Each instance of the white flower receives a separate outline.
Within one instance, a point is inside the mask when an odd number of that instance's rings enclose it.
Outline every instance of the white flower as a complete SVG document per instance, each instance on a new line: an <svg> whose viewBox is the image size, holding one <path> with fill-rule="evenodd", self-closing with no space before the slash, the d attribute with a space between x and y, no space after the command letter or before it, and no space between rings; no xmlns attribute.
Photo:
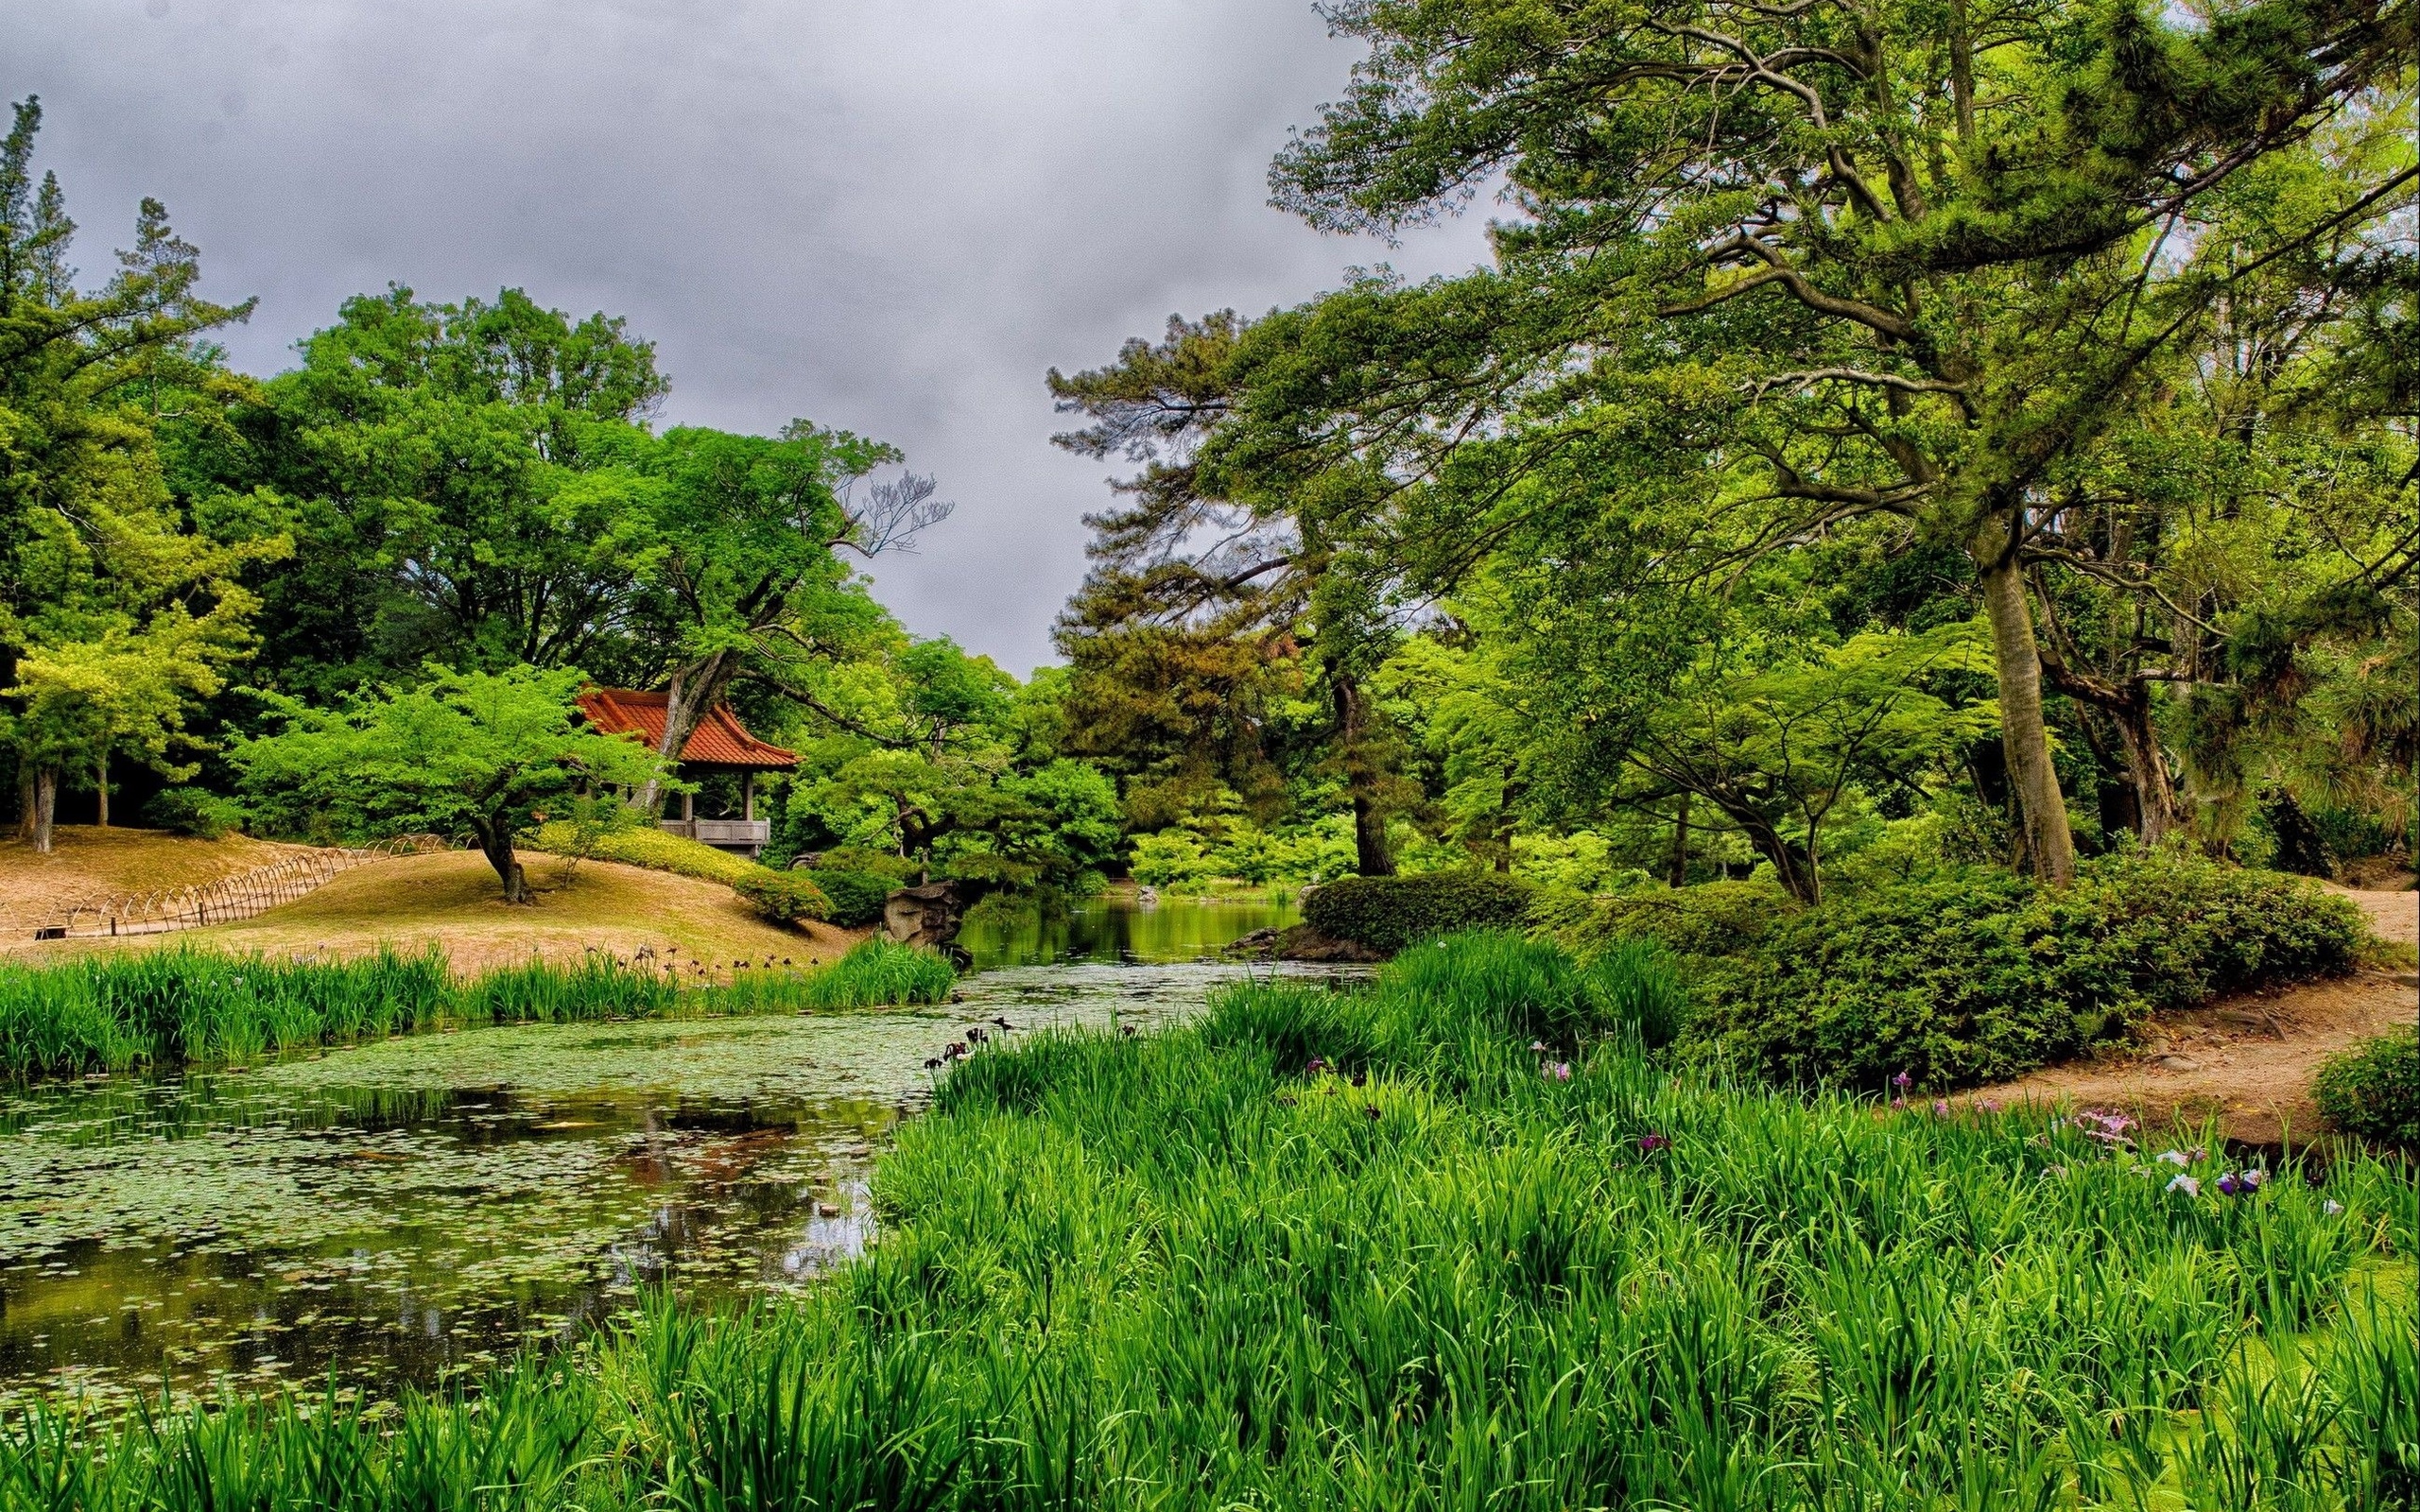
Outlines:
<svg viewBox="0 0 2420 1512"><path fill-rule="evenodd" d="M2342 1203L2328 1198L2324 1204L2324 1213L2332 1216L2340 1213L2344 1211Z"/></svg>
<svg viewBox="0 0 2420 1512"><path fill-rule="evenodd" d="M2179 1175L2170 1181L2165 1190L2171 1193L2182 1190L2189 1196L2198 1196L2200 1186L2198 1179L2187 1175Z"/></svg>
<svg viewBox="0 0 2420 1512"><path fill-rule="evenodd" d="M2170 1163L2180 1168L2186 1167L2188 1163L2188 1159L2183 1152L2172 1150L2161 1153L2156 1159L2160 1161Z"/></svg>

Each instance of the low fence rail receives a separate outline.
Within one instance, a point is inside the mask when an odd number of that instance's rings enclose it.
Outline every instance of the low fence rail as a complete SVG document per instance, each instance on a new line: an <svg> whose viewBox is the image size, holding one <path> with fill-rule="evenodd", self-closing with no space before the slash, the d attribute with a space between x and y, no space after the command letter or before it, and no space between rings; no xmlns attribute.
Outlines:
<svg viewBox="0 0 2420 1512"><path fill-rule="evenodd" d="M360 847L313 849L290 853L270 863L201 885L135 892L65 905L51 922L36 928L36 939L48 939L154 934L252 918L312 892L345 872L384 860L453 849L442 837L424 834L398 837Z"/></svg>

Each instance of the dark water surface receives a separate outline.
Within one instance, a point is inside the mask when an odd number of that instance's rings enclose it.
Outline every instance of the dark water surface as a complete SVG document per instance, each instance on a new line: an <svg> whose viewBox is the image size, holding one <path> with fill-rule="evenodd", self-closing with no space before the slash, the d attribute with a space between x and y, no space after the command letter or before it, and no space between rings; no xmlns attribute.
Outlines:
<svg viewBox="0 0 2420 1512"><path fill-rule="evenodd" d="M493 1028L405 1039L233 1072L166 1078L110 1077L0 1093L0 1405L39 1394L95 1400L327 1379L374 1392L485 1366L531 1340L572 1337L659 1280L695 1296L776 1293L801 1285L868 1241L865 1175L890 1130L929 1094L925 1061L974 1022L1151 1022L1195 1010L1210 985L1244 969L1201 957L1250 930L1292 920L1273 906L1172 901L1152 911L1115 902L993 929L966 941L983 968L963 984L962 1002L915 1012Z"/></svg>

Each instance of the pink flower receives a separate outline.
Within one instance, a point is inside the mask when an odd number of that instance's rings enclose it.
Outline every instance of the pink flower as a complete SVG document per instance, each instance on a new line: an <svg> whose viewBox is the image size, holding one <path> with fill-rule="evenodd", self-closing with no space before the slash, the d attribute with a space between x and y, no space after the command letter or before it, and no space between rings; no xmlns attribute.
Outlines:
<svg viewBox="0 0 2420 1512"><path fill-rule="evenodd" d="M1651 1154L1668 1146L1669 1142L1664 1135L1651 1132L1640 1137L1637 1142L1641 1154Z"/></svg>
<svg viewBox="0 0 2420 1512"><path fill-rule="evenodd" d="M1548 1079L1565 1083L1571 1079L1572 1072L1571 1066L1566 1062L1554 1062L1542 1067L1542 1074Z"/></svg>

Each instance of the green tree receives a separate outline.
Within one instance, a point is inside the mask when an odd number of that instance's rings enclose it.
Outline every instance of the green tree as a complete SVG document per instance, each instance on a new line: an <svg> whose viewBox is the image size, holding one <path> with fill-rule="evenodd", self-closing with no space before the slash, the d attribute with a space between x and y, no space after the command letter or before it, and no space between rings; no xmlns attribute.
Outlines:
<svg viewBox="0 0 2420 1512"><path fill-rule="evenodd" d="M576 321L509 287L493 300L434 304L399 286L345 301L337 322L302 342L302 363L233 406L232 436L197 451L192 465L208 483L240 490L267 487L299 544L294 559L258 580L272 628L264 662L281 687L323 698L364 679L411 674L427 658L460 665L579 665L618 672L631 658L634 603L654 554L654 497L640 470L652 439L644 429L667 389L649 343L631 335L623 319L596 314Z"/></svg>
<svg viewBox="0 0 2420 1512"><path fill-rule="evenodd" d="M1305 759L1340 780L1354 815L1359 873L1392 873L1388 819L1419 796L1401 780L1398 735L1366 687L1394 640L1392 625L1344 559L1279 496L1243 505L1217 490L1195 462L1196 450L1227 418L1234 399L1235 359L1245 328L1230 311L1191 322L1172 318L1163 341L1129 340L1113 365L1070 376L1052 370L1047 380L1061 411L1082 414L1091 424L1054 440L1078 455L1140 463L1140 472L1114 484L1122 503L1089 518L1095 567L1061 619L1055 638L1073 669L1068 708L1077 748L1112 757L1126 769L1128 815L1142 828L1200 816L1229 790L1266 819L1277 816L1289 755ZM1327 711L1308 751L1275 750L1284 708L1307 694Z"/></svg>
<svg viewBox="0 0 2420 1512"><path fill-rule="evenodd" d="M1500 174L1515 215L1496 227L1495 269L1414 289L1372 283L1250 331L1237 355L1230 412L1195 457L1208 491L1245 502L1276 497L1340 540L1358 533L1443 576L1522 529L1554 525L1571 562L1610 513L1675 539L1714 584L1742 557L1802 546L1858 519L1900 521L1908 541L1953 542L1969 554L1992 632L2003 745L2032 866L2055 882L2071 875L2073 845L2052 762L2027 565L2058 470L2128 415L2161 365L2263 269L2349 233L2358 244L2407 201L2414 174L2401 110L2415 43L2410 0L2265 0L2190 16L2134 3L1875 8L1846 0L1772 7L1728 0L1354 0L1332 12L1337 28L1370 44L1348 94L1283 154L1272 175L1279 199L1323 228L1390 231L1444 212ZM2301 186L2260 217L2230 213L2282 174ZM1651 460L1676 448L1692 455L1685 495Z"/></svg>
<svg viewBox="0 0 2420 1512"><path fill-rule="evenodd" d="M253 600L234 580L245 560L276 556L285 542L269 535L240 544L207 538L177 506L164 481L157 438L164 398L211 365L199 334L249 315L250 302L228 308L199 298L199 252L176 235L157 200L141 201L132 248L118 254L118 270L98 291L79 292L67 259L75 231L54 175L34 179L33 151L42 118L38 100L18 104L12 129L0 147L0 691L19 711L5 725L18 761L21 830L46 850L62 772L93 772L106 806L108 753L124 745L159 763L181 734L187 706L216 689L219 666L246 653Z"/></svg>
<svg viewBox="0 0 2420 1512"><path fill-rule="evenodd" d="M744 673L781 688L796 682L803 668L845 651L883 617L837 553L845 548L866 558L910 543L918 533L948 517L953 506L933 498L932 481L912 473L868 489L862 503L852 506L851 487L899 454L889 446L799 421L774 439L683 427L666 433L646 466L656 490L652 530L657 551L641 616L669 664L667 710L661 753L674 761L698 725ZM658 795L651 785L641 794L641 806L652 808Z"/></svg>
<svg viewBox="0 0 2420 1512"><path fill-rule="evenodd" d="M286 696L268 696L286 728L277 734L237 742L231 754L262 812L292 817L325 815L354 834L427 832L470 834L497 873L507 902L528 902L527 883L513 849L514 836L535 825L540 810L566 805L577 791L639 787L661 780L664 768L656 755L631 740L592 732L579 720L574 698L585 679L578 670L516 667L491 674L431 666L424 685L352 696L339 711L315 711Z"/></svg>

